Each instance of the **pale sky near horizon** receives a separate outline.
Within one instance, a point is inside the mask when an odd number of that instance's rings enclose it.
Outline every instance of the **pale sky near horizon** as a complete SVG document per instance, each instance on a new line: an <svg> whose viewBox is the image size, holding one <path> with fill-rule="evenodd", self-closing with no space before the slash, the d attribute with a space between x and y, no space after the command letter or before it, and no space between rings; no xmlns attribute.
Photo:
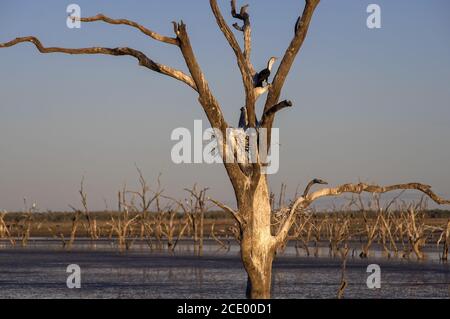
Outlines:
<svg viewBox="0 0 450 319"><path fill-rule="evenodd" d="M287 81L282 97L294 101L294 107L279 113L275 126L280 128L280 169L278 174L270 177L274 190L278 191L281 181L287 183L289 196L313 177L325 179L333 185L362 181L386 184L415 181L431 184L437 193L450 198L450 20L448 16L450 4L447 0L348 0L342 1L322 0L313 19L308 37ZM71 56L59 54L39 54L32 44L23 44L0 51L0 209L19 210L23 208L23 198L36 202L42 210L69 210L68 205L79 205L78 190L80 180L84 175L91 210L104 209L106 200L110 208L116 208L116 193L125 181L133 189L137 179L134 162L140 167L153 187L160 171L167 194L182 198L184 188L196 183L209 187L211 196L233 205L234 199L225 171L221 165L173 164L169 153L175 142L170 140L171 131L178 127L193 128L195 119L206 119L193 91L183 84L140 67L133 58L104 56ZM83 47L96 46L129 46L143 51L158 62L185 69L180 53L177 48L153 41L132 28L98 23L83 24L81 29L67 29L66 24L66 6L71 3L79 4L85 17L101 12L112 17L129 18L165 35L173 35L171 21L183 19L187 25L196 54L230 124L237 125L239 110L243 103L243 88L234 55L216 25L207 1L137 1L102 1L96 0L60 1L2 0L0 4L0 43L20 36L35 35L47 46ZM303 0L249 0L254 43L253 60L256 69L263 69L269 56L282 56L293 35L294 24L303 7ZM366 6L371 3L380 4L382 11L382 29L370 31L366 26ZM223 13L230 23L229 1L219 1Z"/></svg>

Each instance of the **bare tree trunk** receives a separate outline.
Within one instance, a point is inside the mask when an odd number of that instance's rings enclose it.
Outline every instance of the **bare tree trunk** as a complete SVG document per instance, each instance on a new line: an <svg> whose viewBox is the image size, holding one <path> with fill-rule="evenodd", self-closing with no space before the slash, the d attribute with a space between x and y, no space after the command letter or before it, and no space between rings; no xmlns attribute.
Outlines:
<svg viewBox="0 0 450 319"><path fill-rule="evenodd" d="M443 261L447 261L448 259L448 254L450 242L450 219L447 224L446 229L443 230L442 235L444 238L444 244L443 248L442 259Z"/></svg>
<svg viewBox="0 0 450 319"><path fill-rule="evenodd" d="M200 214L200 232L199 237L200 235L199 242L199 256L202 256L203 252L203 248L204 230L204 210L202 207Z"/></svg>
<svg viewBox="0 0 450 319"><path fill-rule="evenodd" d="M252 299L271 299L272 274L273 254L274 253L267 255L261 250L262 254L257 257L253 256L250 263L246 265L244 260L244 266L248 274L247 286L246 293L246 297ZM243 260L246 258L242 255Z"/></svg>
<svg viewBox="0 0 450 319"><path fill-rule="evenodd" d="M75 211L75 215L73 218L71 231L70 235L70 239L67 247L69 248L67 249L71 249L74 243L76 237L76 233L78 228L78 223L79 219L78 214L80 213L76 212Z"/></svg>
<svg viewBox="0 0 450 319"><path fill-rule="evenodd" d="M241 255L244 267L248 274L247 291L246 293L248 298L257 299L265 299L270 298L271 294L272 268L276 247L274 238L271 233L271 213L270 196L267 183L265 176L261 176L257 182L254 191L249 191L238 201L239 205L239 212L244 216L249 216L250 222L243 227L241 243Z"/></svg>

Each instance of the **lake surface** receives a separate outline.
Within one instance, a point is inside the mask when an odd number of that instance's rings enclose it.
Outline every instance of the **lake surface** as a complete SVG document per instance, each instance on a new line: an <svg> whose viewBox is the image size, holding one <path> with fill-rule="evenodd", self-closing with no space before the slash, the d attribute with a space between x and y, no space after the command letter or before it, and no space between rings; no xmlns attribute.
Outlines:
<svg viewBox="0 0 450 319"><path fill-rule="evenodd" d="M200 257L194 256L192 246L187 243L181 243L175 254L153 251L142 245L135 245L131 251L120 254L112 242L102 241L94 246L90 245L88 241L79 241L71 252L63 250L59 242L50 240L32 240L27 248L12 247L6 243L0 244L0 298L244 298L247 277L239 258L238 247L233 245L229 251L217 250L218 246L206 242L204 255ZM348 258L346 275L348 283L344 298L450 298L450 265L439 261L436 253L431 252L427 260L418 262L411 255L411 259L375 257L361 259L356 255ZM286 253L276 259L273 276L273 298L335 298L340 284L342 259L328 257L324 249L319 257L305 257L303 253L298 254L292 246L287 249ZM81 268L81 289L69 289L66 284L67 276L66 269L69 264L78 264ZM367 287L366 280L369 275L366 271L369 264L378 264L381 268L381 288L372 290Z"/></svg>

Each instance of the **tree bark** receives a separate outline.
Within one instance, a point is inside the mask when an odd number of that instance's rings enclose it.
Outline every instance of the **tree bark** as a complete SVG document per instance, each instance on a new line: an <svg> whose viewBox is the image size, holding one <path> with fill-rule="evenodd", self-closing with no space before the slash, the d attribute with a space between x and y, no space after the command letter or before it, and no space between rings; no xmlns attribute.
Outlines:
<svg viewBox="0 0 450 319"><path fill-rule="evenodd" d="M255 299L267 299L271 297L272 265L275 255L276 246L275 239L271 233L271 211L269 191L266 176L260 175L255 178L247 190L238 199L239 212L247 222L241 228L242 233L240 247L241 245L241 255L244 267L248 275L247 289L246 294L248 298Z"/></svg>

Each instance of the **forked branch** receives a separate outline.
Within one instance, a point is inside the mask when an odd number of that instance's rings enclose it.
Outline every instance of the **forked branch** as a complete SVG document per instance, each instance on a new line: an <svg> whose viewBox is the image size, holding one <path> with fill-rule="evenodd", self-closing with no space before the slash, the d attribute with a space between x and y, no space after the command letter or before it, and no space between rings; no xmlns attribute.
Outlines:
<svg viewBox="0 0 450 319"><path fill-rule="evenodd" d="M251 62L251 51L252 47L250 15L247 11L249 5L242 6L239 13L237 13L236 6L236 0L231 0L231 13L234 18L243 21L243 26L241 27L238 23L234 23L233 26L236 30L243 32L244 38L244 55L249 69L252 75L256 73L253 66Z"/></svg>
<svg viewBox="0 0 450 319"><path fill-rule="evenodd" d="M224 35L230 46L233 50L236 56L238 65L241 73L246 95L246 105L249 122L249 126L254 128L256 127L255 104L255 98L253 80L253 75L251 71L248 66L247 61L236 38L224 19L216 0L210 0L210 5L213 13L216 19L217 24Z"/></svg>

